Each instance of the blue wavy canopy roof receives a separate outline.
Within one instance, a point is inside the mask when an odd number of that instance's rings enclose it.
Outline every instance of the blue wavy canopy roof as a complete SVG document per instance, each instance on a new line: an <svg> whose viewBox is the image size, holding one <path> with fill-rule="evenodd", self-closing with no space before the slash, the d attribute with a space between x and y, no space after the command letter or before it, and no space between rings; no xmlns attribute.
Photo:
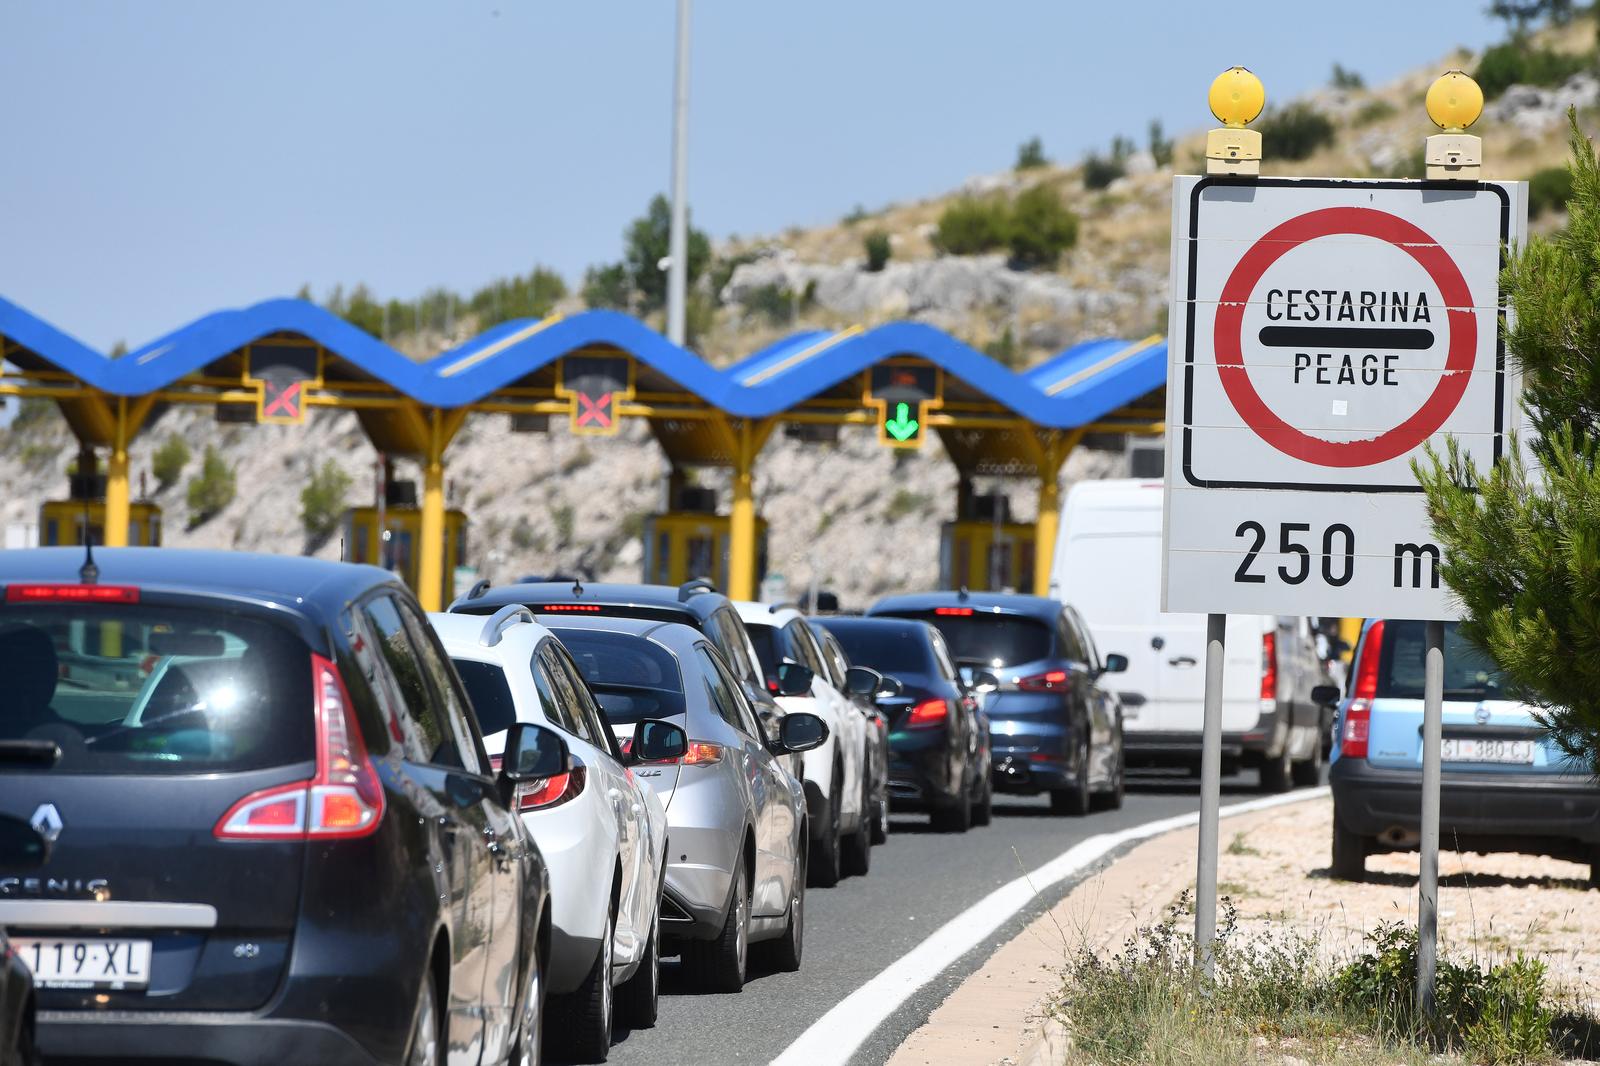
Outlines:
<svg viewBox="0 0 1600 1066"><path fill-rule="evenodd" d="M159 390L254 341L285 332L311 339L356 370L429 407L452 408L474 403L574 351L601 345L620 349L714 407L741 418L776 416L890 356L916 356L926 359L972 389L1042 427L1076 428L1093 422L1165 384L1166 341L1130 342L1113 338L1084 342L1025 372L1014 372L943 331L922 323L897 322L862 331L801 331L720 370L628 315L602 310L502 323L426 362L418 362L318 306L299 299L277 299L209 314L117 358L108 357L15 304L0 297L0 333L28 354L12 354L12 362L41 361L109 394L135 396Z"/></svg>

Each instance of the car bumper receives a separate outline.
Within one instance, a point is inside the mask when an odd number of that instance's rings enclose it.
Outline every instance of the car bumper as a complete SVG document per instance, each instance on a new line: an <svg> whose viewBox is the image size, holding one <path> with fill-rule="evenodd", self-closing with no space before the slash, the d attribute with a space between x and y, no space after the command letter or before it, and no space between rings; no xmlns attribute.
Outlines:
<svg viewBox="0 0 1600 1066"><path fill-rule="evenodd" d="M547 810L523 813L522 820L539 846L549 874L552 948L545 973L548 992L559 995L575 991L590 973L601 948L610 901L609 869L604 883L597 881L598 868L614 863L614 829L605 825L604 816L610 812L599 807L600 795L580 796L579 801Z"/></svg>
<svg viewBox="0 0 1600 1066"><path fill-rule="evenodd" d="M246 1066L276 1066L283 1063L317 1063L323 1066L376 1066L380 1062L350 1036L328 1023L303 1020L280 1020L233 1012L199 1013L120 1012L93 1016L83 1012L39 1012L37 1043L46 1057L108 1057L117 1061L193 1059L226 1062Z"/></svg>
<svg viewBox="0 0 1600 1066"><path fill-rule="evenodd" d="M1600 788L1570 774L1496 774L1450 771L1441 777L1440 829L1442 846L1474 850L1561 854L1563 841L1587 847L1600 843ZM1420 828L1421 770L1375 768L1363 759L1338 759L1328 771L1337 817L1346 829L1393 847L1409 847Z"/></svg>
<svg viewBox="0 0 1600 1066"><path fill-rule="evenodd" d="M669 829L670 860L665 871L661 912L661 933L664 941L701 940L714 938L722 928L726 905L731 893L733 873L739 865L742 828L695 828L674 822Z"/></svg>
<svg viewBox="0 0 1600 1066"><path fill-rule="evenodd" d="M1124 747L1129 764L1151 766L1197 764L1201 754L1202 734L1197 731L1152 731L1128 729L1124 733ZM1262 715L1255 727L1245 731L1226 731L1222 733L1220 749L1223 758L1244 761L1259 757L1275 748L1279 735L1279 715L1275 712Z"/></svg>

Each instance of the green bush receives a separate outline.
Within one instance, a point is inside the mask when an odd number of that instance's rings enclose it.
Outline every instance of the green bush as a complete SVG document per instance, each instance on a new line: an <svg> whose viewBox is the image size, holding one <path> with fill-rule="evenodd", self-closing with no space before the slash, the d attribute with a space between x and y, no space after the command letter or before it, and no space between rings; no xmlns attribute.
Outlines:
<svg viewBox="0 0 1600 1066"><path fill-rule="evenodd" d="M189 480L187 488L187 501L190 514L190 529L200 525L209 520L231 503L235 495L235 474L214 447L207 445L203 456L200 473Z"/></svg>
<svg viewBox="0 0 1600 1066"><path fill-rule="evenodd" d="M885 519L891 523L914 514L922 514L932 502L928 496L902 488L897 490L885 508Z"/></svg>
<svg viewBox="0 0 1600 1066"><path fill-rule="evenodd" d="M1537 217L1548 211L1565 211L1573 190L1572 172L1564 165L1540 170L1529 178L1528 201L1530 217Z"/></svg>
<svg viewBox="0 0 1600 1066"><path fill-rule="evenodd" d="M1076 244L1079 218L1064 205L1058 192L1052 187L1037 185L1023 192L1012 207L1009 225L1009 246L1014 263L1022 267L1053 266L1063 252Z"/></svg>
<svg viewBox="0 0 1600 1066"><path fill-rule="evenodd" d="M1011 325L1007 325L999 337L992 339L984 345L984 353L1003 365L1010 366L1014 365L1018 360L1020 353Z"/></svg>
<svg viewBox="0 0 1600 1066"><path fill-rule="evenodd" d="M1352 118L1352 124L1356 126L1365 126L1388 118L1394 115L1397 109L1388 101L1381 99L1373 99L1362 105L1355 113Z"/></svg>
<svg viewBox="0 0 1600 1066"><path fill-rule="evenodd" d="M748 312L766 318L768 322L774 325L784 325L793 322L798 301L796 294L787 287L775 283L771 283L751 290L744 301L744 306Z"/></svg>
<svg viewBox="0 0 1600 1066"><path fill-rule="evenodd" d="M629 310L632 302L632 289L627 269L622 263L590 267L586 272L581 294L586 306L593 309Z"/></svg>
<svg viewBox="0 0 1600 1066"><path fill-rule="evenodd" d="M1340 63L1334 63L1330 79L1330 85L1334 88L1342 90L1358 90L1365 87L1364 79L1359 73L1345 68Z"/></svg>
<svg viewBox="0 0 1600 1066"><path fill-rule="evenodd" d="M1559 53L1535 46L1526 38L1519 35L1486 49L1473 76L1482 90L1486 99L1494 99L1513 85L1552 86L1562 84L1574 74L1594 64L1594 54L1583 55Z"/></svg>
<svg viewBox="0 0 1600 1066"><path fill-rule="evenodd" d="M351 483L351 477L332 460L328 458L321 468L313 473L301 493L301 517L303 528L309 537L319 542L327 537L339 526L345 507L345 498Z"/></svg>
<svg viewBox="0 0 1600 1066"><path fill-rule="evenodd" d="M151 469L158 482L158 491L163 491L177 482L191 457L190 449L184 439L176 433L169 433L164 441L152 455Z"/></svg>
<svg viewBox="0 0 1600 1066"><path fill-rule="evenodd" d="M890 237L882 231L875 231L866 235L863 242L866 259L866 269L870 272L878 272L883 270L891 257L892 252Z"/></svg>
<svg viewBox="0 0 1600 1066"><path fill-rule="evenodd" d="M1160 119L1152 119L1148 128L1148 147L1155 165L1159 168L1164 168L1171 165L1173 159L1174 141L1165 135L1163 125Z"/></svg>
<svg viewBox="0 0 1600 1066"><path fill-rule="evenodd" d="M1093 153L1085 157L1082 167L1083 181L1086 189L1095 190L1103 189L1119 178L1123 177L1126 172L1124 161L1113 157L1106 157Z"/></svg>
<svg viewBox="0 0 1600 1066"><path fill-rule="evenodd" d="M1036 136L1021 144L1018 148L1014 169L1019 171L1046 166L1050 162L1044 153L1041 139Z"/></svg>
<svg viewBox="0 0 1600 1066"><path fill-rule="evenodd" d="M1004 200L995 197L981 198L964 195L948 206L940 216L933 242L940 252L955 255L975 255L995 250L1007 245L1010 231L1010 210Z"/></svg>
<svg viewBox="0 0 1600 1066"><path fill-rule="evenodd" d="M1306 103L1297 103L1270 113L1257 125L1263 139L1263 151L1268 157L1295 161L1307 159L1320 148L1331 145L1336 138L1336 129L1332 121Z"/></svg>

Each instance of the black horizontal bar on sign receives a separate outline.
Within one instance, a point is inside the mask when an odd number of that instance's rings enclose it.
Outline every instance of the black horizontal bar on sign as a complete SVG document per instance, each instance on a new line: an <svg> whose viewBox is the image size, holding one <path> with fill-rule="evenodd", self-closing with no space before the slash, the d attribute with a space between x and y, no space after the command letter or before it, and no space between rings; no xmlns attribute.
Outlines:
<svg viewBox="0 0 1600 1066"><path fill-rule="evenodd" d="M1261 344L1268 347L1415 350L1427 350L1433 346L1435 333L1425 328L1320 326L1267 326L1260 329L1259 338Z"/></svg>

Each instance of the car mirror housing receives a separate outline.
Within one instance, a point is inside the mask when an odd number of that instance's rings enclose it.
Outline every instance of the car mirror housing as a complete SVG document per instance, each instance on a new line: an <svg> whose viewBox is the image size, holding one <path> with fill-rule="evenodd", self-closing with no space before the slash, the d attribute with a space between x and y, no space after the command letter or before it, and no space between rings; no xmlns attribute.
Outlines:
<svg viewBox="0 0 1600 1066"><path fill-rule="evenodd" d="M797 663L785 661L778 666L778 694L785 696L804 696L810 694L814 673L810 668Z"/></svg>
<svg viewBox="0 0 1600 1066"><path fill-rule="evenodd" d="M852 666L847 669L846 680L846 691L853 696L870 697L878 694L883 686L885 679L881 673L869 667L861 666Z"/></svg>
<svg viewBox="0 0 1600 1066"><path fill-rule="evenodd" d="M971 686L972 690L978 693L986 694L998 690L1000 686L1000 681L992 672L984 670L977 670L972 674Z"/></svg>
<svg viewBox="0 0 1600 1066"><path fill-rule="evenodd" d="M564 740L553 730L534 723L520 722L511 726L507 732L500 774L502 780L513 783L556 776L568 770L569 750Z"/></svg>
<svg viewBox="0 0 1600 1066"><path fill-rule="evenodd" d="M902 695L904 691L904 684L896 677L885 675L882 680L882 685L874 694L875 698L880 700L894 698Z"/></svg>
<svg viewBox="0 0 1600 1066"><path fill-rule="evenodd" d="M681 727L668 722L657 720L642 720L636 724L629 752L629 762L667 762L681 758L688 750L687 735Z"/></svg>
<svg viewBox="0 0 1600 1066"><path fill-rule="evenodd" d="M1122 673L1126 671L1129 665L1129 661L1126 655L1119 653L1108 653L1105 658L1103 668L1103 673Z"/></svg>
<svg viewBox="0 0 1600 1066"><path fill-rule="evenodd" d="M1337 685L1329 684L1322 684L1314 687L1311 694L1313 702L1319 705L1330 706L1338 703L1342 693Z"/></svg>
<svg viewBox="0 0 1600 1066"><path fill-rule="evenodd" d="M779 723L777 746L781 753L799 753L811 750L825 742L829 734L828 727L818 715L802 712L796 712L783 717Z"/></svg>

